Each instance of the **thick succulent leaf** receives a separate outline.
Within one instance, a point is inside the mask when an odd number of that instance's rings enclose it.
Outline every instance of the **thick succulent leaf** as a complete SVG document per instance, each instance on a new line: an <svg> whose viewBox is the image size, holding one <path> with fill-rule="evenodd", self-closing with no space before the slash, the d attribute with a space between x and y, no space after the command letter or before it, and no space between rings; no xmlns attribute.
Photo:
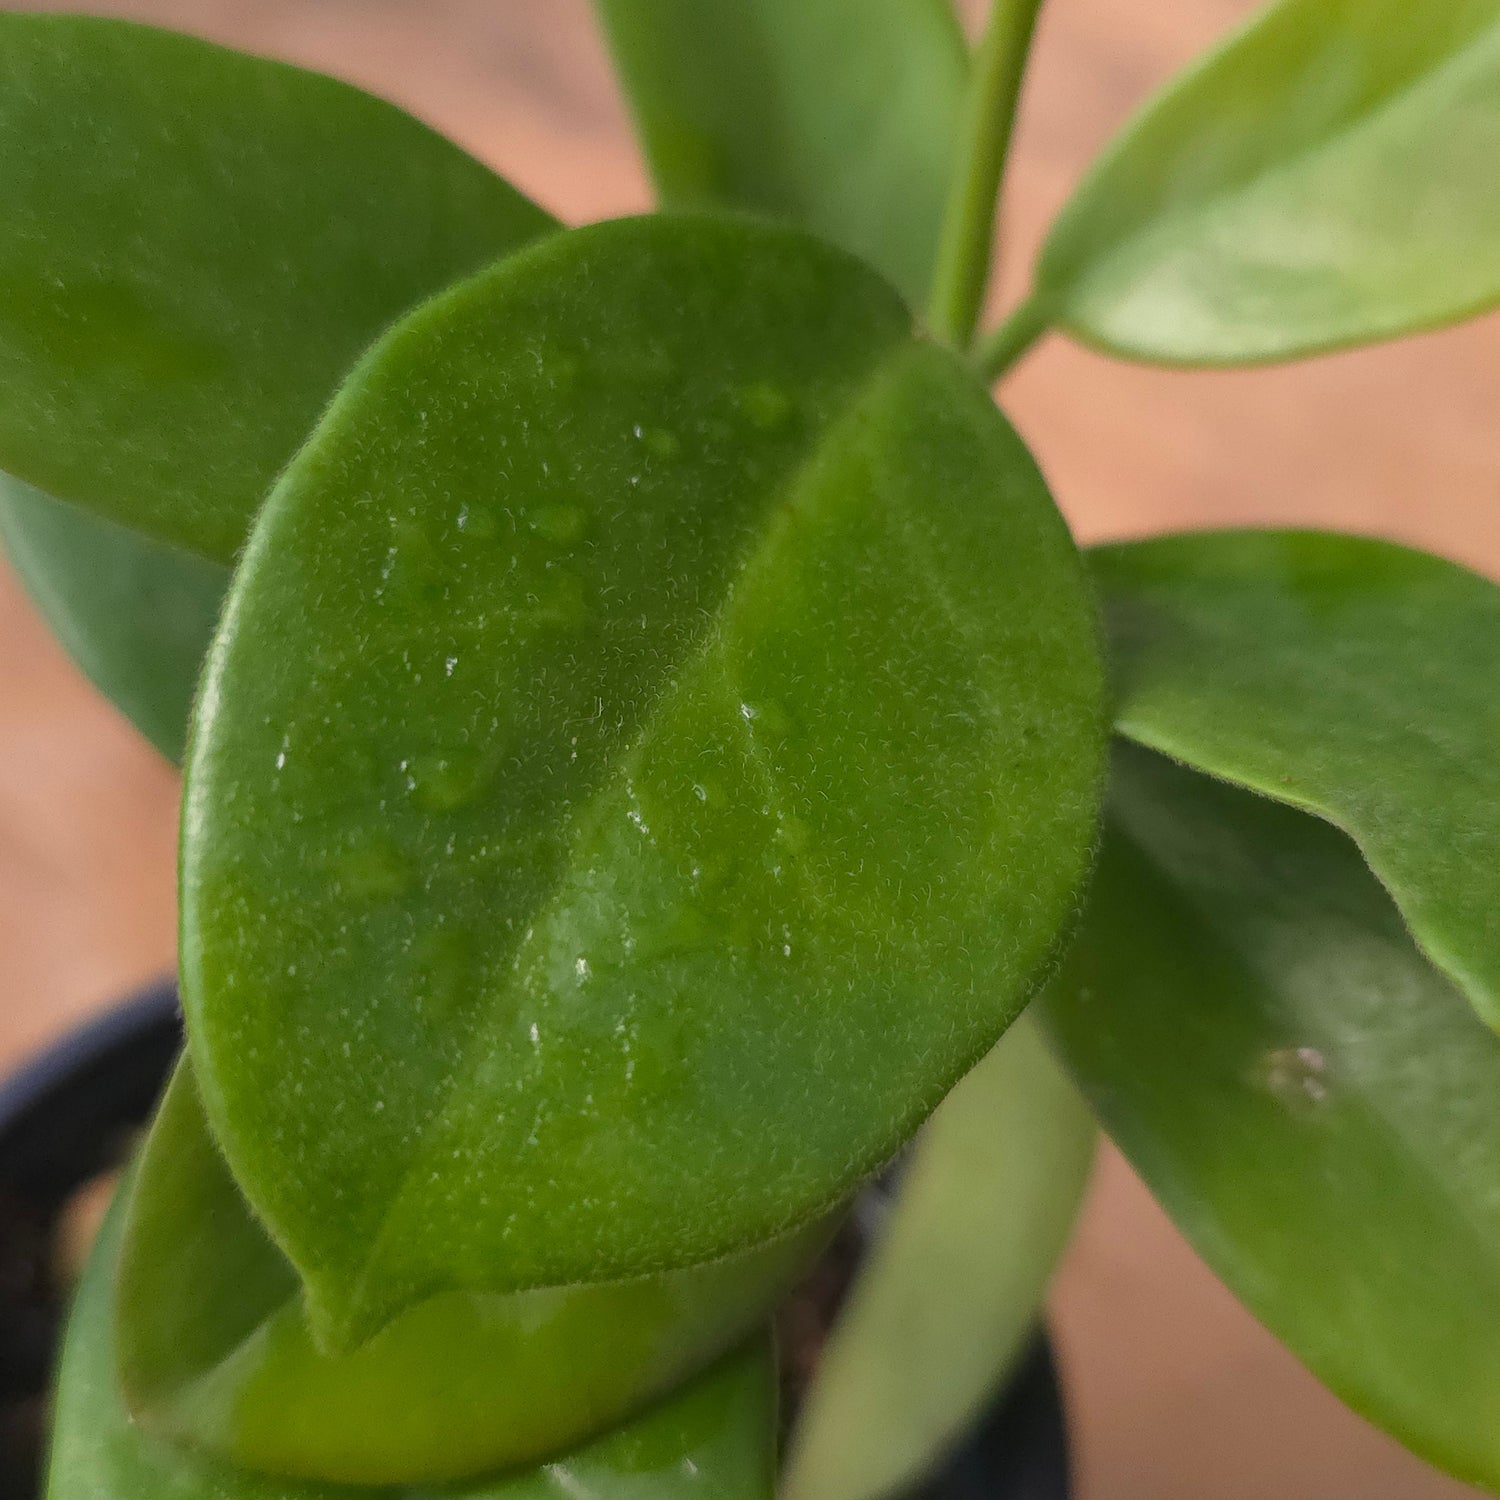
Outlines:
<svg viewBox="0 0 1500 1500"><path fill-rule="evenodd" d="M424 297L551 227L548 217L470 157L398 109L332 79L129 23L85 16L0 14L0 438L0 468L53 495L223 562L231 560L269 486L326 405L338 381L377 334Z"/></svg>
<svg viewBox="0 0 1500 1500"><path fill-rule="evenodd" d="M1500 659L1500 588L1452 563L1382 541L1304 532L1230 532L1185 535L1095 550L1090 556L1108 620L1119 732L1207 772L1317 813L1350 833L1391 893L1427 956L1460 985L1489 1024L1500 1028L1500 708L1489 666Z"/></svg>
<svg viewBox="0 0 1500 1500"><path fill-rule="evenodd" d="M193 695L228 583L229 573L225 567L54 499L0 473L0 542L56 636L92 681L167 758L181 763Z"/></svg>
<svg viewBox="0 0 1500 1500"><path fill-rule="evenodd" d="M925 305L960 131L968 68L965 43L948 0L738 0L731 4L686 0L595 0L660 196L667 207L741 206L802 225L880 267L915 306Z"/></svg>
<svg viewBox="0 0 1500 1500"><path fill-rule="evenodd" d="M495 1295L451 1292L412 1307L354 1354L324 1356L310 1340L296 1274L250 1214L208 1132L189 1067L183 1063L168 1090L140 1158L121 1257L116 1333L121 1378L131 1412L144 1426L249 1468L358 1483L429 1482L487 1472L555 1456L621 1421L746 1337L820 1250L831 1230L819 1223L784 1241L731 1258L649 1279Z"/></svg>
<svg viewBox="0 0 1500 1500"><path fill-rule="evenodd" d="M1074 903L1093 835L1103 713L1091 615L1071 542L1024 447L959 360L914 338L896 295L843 254L791 231L707 218L654 218L581 229L522 253L417 313L370 354L271 497L239 570L200 701L183 820L183 982L199 1088L239 1182L303 1276L318 1337L338 1342L370 1332L408 1300L447 1287L508 1290L666 1270L759 1242L828 1207L893 1151L1017 1013Z"/></svg>
<svg viewBox="0 0 1500 1500"><path fill-rule="evenodd" d="M1051 233L1037 271L1037 294L1046 314L1084 341L1125 357L1172 363L1241 363L1281 359L1398 335L1459 320L1500 302L1500 201L1491 189L1500 161L1500 0L1282 0L1149 104L1087 178Z"/></svg>
<svg viewBox="0 0 1500 1500"><path fill-rule="evenodd" d="M791 1438L782 1491L785 1500L875 1500L906 1491L956 1440L1008 1374L1030 1338L1048 1280L1068 1235L1087 1182L1095 1137L1093 1117L1048 1052L1032 1019L1024 1015L942 1104L918 1137L894 1199L823 1353Z"/></svg>
<svg viewBox="0 0 1500 1500"><path fill-rule="evenodd" d="M729 1358L642 1416L552 1464L495 1478L439 1487L375 1487L337 1485L255 1473L156 1437L130 1419L115 1382L113 1289L122 1217L118 1202L107 1220L76 1299L64 1351L56 1402L47 1500L697 1500L771 1500L775 1459L775 1396L770 1353L765 1340Z"/></svg>
<svg viewBox="0 0 1500 1500"><path fill-rule="evenodd" d="M1413 947L1399 914L1348 838L1321 820L1175 765L1149 751L1119 746L1109 826L1082 932L1042 1009L1102 1121L1200 1252L1249 1307L1347 1402L1425 1456L1461 1477L1500 1486L1500 1167L1500 1040L1477 1020L1459 992Z"/></svg>

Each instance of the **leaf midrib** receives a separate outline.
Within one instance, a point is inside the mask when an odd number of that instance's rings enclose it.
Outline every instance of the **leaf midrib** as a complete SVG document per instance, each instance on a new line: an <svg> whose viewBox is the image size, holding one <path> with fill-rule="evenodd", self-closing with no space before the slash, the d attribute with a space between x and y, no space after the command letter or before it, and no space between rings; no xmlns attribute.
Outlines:
<svg viewBox="0 0 1500 1500"><path fill-rule="evenodd" d="M519 934L509 955L512 959L526 943L526 930L542 925L564 896L576 871L576 852L597 829L654 734L664 708L695 668L708 660L725 639L727 621L734 605L737 583L758 553L775 542L775 528L761 524L751 529L748 544L726 571L727 583L715 608L702 614L702 624L669 671L664 671L628 742L614 754L613 765L594 792L571 810L559 842L570 852L512 929ZM374 1229L363 1238L369 1249L356 1274L353 1294L344 1305L356 1315L366 1307L369 1282L379 1269L398 1213L431 1148L430 1143L446 1125L453 1100L466 1092L484 1053L473 1045L481 1026L475 1025L463 1042L464 1066L449 1073L440 1099L415 1134L415 1142ZM779 508L798 495L818 469L826 450L858 421L867 404L890 377L921 346L908 336L877 357L862 380L852 386L845 407L822 429L781 483L767 488L760 516L773 519ZM326 1322L327 1308L314 1283L303 1277L315 1324ZM530 1280L503 1290L510 1292L553 1283ZM405 1306L436 1289L435 1285L406 1296ZM815 1218L821 1204L807 1216Z"/></svg>

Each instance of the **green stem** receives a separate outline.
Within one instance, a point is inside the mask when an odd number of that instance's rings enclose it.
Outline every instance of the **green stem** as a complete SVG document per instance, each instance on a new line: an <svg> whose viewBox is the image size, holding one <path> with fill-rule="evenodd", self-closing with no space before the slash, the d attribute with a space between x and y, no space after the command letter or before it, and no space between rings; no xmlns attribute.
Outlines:
<svg viewBox="0 0 1500 1500"><path fill-rule="evenodd" d="M1036 293L1031 293L980 345L976 354L977 363L986 380L992 383L1006 373L1051 327L1051 314Z"/></svg>
<svg viewBox="0 0 1500 1500"><path fill-rule="evenodd" d="M989 24L978 49L970 91L966 141L947 206L939 248L930 313L932 331L958 348L970 346L983 306L990 273L996 216L1030 45L1042 0L995 0Z"/></svg>

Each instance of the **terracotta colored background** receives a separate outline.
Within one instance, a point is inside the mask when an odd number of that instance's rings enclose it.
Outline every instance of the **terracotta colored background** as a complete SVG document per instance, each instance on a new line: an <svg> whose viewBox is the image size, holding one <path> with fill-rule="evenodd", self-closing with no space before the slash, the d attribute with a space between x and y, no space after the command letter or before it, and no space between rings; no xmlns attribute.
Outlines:
<svg viewBox="0 0 1500 1500"><path fill-rule="evenodd" d="M1003 398L1040 457L1063 507L1085 540L1218 522L1302 522L1362 529L1417 542L1500 574L1499 322L1493 319L1395 347L1255 374L1167 374L1115 366L1054 341L1014 375ZM1109 1153L1054 1298L1053 1319L1065 1361L1083 1500L1266 1500L1270 1497L1433 1500L1473 1493L1439 1478L1342 1408L1245 1315L1179 1239L1120 1160ZM10 575L0 577L0 1067L172 960L175 779L73 672L41 628ZM584 220L645 207L648 194L583 0L97 0L90 8L143 17L333 71L395 99L439 126L567 218ZM1026 105L1011 191L1007 267L1015 272L1092 154L1150 87L1251 9L1248 0L1052 0Z"/></svg>

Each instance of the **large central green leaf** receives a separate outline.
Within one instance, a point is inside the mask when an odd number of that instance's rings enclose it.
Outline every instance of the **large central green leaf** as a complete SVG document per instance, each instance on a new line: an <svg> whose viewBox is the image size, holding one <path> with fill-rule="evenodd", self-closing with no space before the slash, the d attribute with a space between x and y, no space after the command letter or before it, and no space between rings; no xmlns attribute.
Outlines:
<svg viewBox="0 0 1500 1500"><path fill-rule="evenodd" d="M891 1152L1014 1017L1075 902L1092 838L1102 739L1099 666L1077 555L1029 457L984 390L953 356L916 341L897 296L853 260L790 231L693 218L625 221L552 238L427 306L371 352L268 502L240 569L200 700L183 823L183 984L203 1100L240 1183L304 1278L315 1326L333 1341L358 1337L417 1296L449 1286L503 1290L664 1270L756 1243L829 1205Z"/></svg>

